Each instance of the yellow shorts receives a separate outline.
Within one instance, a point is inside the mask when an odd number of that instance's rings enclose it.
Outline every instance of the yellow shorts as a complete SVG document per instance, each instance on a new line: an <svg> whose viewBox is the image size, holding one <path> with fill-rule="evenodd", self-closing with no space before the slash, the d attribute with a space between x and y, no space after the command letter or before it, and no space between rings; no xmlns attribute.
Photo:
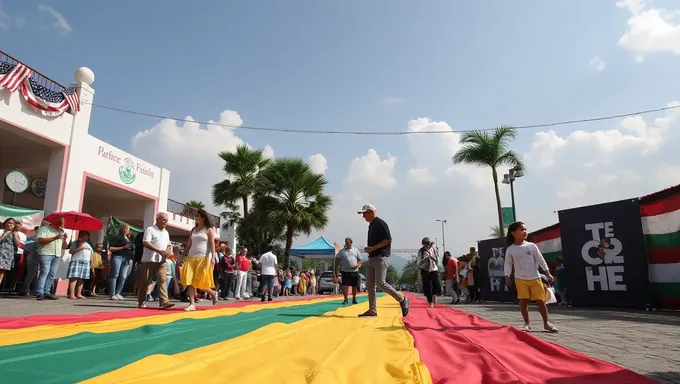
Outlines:
<svg viewBox="0 0 680 384"><path fill-rule="evenodd" d="M546 298L545 289L541 279L537 278L532 280L515 279L515 284L517 292L517 296L520 300L524 299L528 299L534 301L545 301Z"/></svg>

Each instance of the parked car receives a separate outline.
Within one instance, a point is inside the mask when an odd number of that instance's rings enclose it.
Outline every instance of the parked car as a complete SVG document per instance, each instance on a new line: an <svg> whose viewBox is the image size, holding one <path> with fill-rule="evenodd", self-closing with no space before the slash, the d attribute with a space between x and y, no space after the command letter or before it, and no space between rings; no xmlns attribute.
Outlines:
<svg viewBox="0 0 680 384"><path fill-rule="evenodd" d="M317 286L317 290L319 294L330 293L331 295L334 291L333 272L329 271L325 271L320 274L318 278Z"/></svg>

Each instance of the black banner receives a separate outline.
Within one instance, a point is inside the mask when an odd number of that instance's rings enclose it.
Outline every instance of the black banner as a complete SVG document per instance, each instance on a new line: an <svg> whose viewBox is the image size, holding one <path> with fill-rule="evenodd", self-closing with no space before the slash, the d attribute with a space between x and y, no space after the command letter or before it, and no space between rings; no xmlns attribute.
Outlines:
<svg viewBox="0 0 680 384"><path fill-rule="evenodd" d="M567 298L573 305L592 306L634 307L642 308L651 303L651 287L648 275L648 264L644 237L641 222L639 199L633 199L559 211L562 251L564 260L567 286Z"/></svg>
<svg viewBox="0 0 680 384"><path fill-rule="evenodd" d="M478 241L478 253L482 261L482 282L481 286L483 299L489 301L514 302L517 297L514 285L508 286L505 283L504 268L506 244L503 238L491 239Z"/></svg>

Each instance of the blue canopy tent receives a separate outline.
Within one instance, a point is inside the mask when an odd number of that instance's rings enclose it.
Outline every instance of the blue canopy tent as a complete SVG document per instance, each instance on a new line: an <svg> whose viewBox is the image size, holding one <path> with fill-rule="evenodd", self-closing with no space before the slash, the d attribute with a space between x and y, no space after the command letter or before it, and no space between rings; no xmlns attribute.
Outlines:
<svg viewBox="0 0 680 384"><path fill-rule="evenodd" d="M334 259L340 249L322 236L310 243L290 250L290 255L302 258L313 259Z"/></svg>

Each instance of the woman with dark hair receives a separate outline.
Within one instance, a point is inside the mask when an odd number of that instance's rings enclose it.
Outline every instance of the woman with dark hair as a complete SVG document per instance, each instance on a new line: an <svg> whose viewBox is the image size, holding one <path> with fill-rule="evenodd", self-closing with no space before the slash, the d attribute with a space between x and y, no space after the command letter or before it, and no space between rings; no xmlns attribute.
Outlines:
<svg viewBox="0 0 680 384"><path fill-rule="evenodd" d="M6 271L11 271L14 261L15 247L17 247L19 243L18 235L13 231L15 224L15 220L12 218L8 218L3 222L2 227L3 232L0 235L0 285L1 287Z"/></svg>
<svg viewBox="0 0 680 384"><path fill-rule="evenodd" d="M109 282L109 294L111 300L123 300L122 292L131 267L133 255L135 251L133 242L131 241L132 232L128 224L123 224L120 228L118 234L109 239L109 249L111 256Z"/></svg>
<svg viewBox="0 0 680 384"><path fill-rule="evenodd" d="M214 306L217 302L217 292L213 290L215 286L213 275L213 271L215 262L215 234L207 212L200 208L195 215L195 226L192 230L190 238L185 250L180 280L182 285L186 287L187 293L190 303L185 309L185 311L195 311L196 289L199 289L208 292L212 300Z"/></svg>
<svg viewBox="0 0 680 384"><path fill-rule="evenodd" d="M84 280L90 279L90 271L92 267L92 261L93 249L89 242L90 236L89 232L84 231L80 231L78 235L78 239L73 241L70 246L69 252L71 256L68 269L67 276L69 280L68 290L68 299L85 299L82 293L83 290Z"/></svg>

